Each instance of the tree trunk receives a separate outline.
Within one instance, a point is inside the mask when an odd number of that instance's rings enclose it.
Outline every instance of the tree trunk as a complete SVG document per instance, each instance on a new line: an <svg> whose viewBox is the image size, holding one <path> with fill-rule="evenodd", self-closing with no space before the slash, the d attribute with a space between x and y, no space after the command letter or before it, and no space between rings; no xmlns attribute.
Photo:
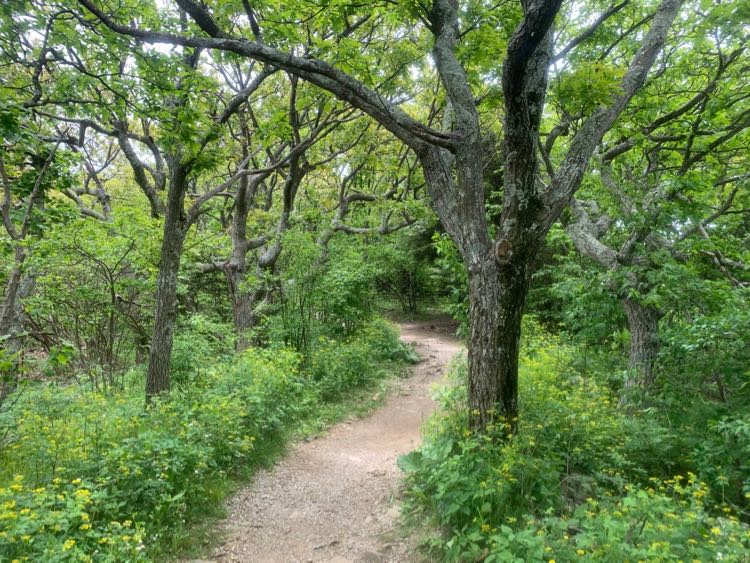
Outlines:
<svg viewBox="0 0 750 563"><path fill-rule="evenodd" d="M626 386L641 386L645 388L650 387L654 381L654 364L660 348L658 323L662 315L655 307L645 306L633 300L625 298L622 302L626 313L631 339L629 357L629 366L633 374L626 382Z"/></svg>
<svg viewBox="0 0 750 563"><path fill-rule="evenodd" d="M0 321L0 336L8 336L7 340L3 344L6 354L13 357L22 350L24 326L24 319L23 300L30 295L34 287L34 279L28 275L24 275L22 267L26 256L21 246L16 249L16 262L9 278ZM17 388L19 372L17 360L13 358L13 366L7 376L0 379L0 405Z"/></svg>
<svg viewBox="0 0 750 563"><path fill-rule="evenodd" d="M16 322L17 312L18 308L16 304L22 277L22 267L25 259L25 255L22 245L17 245L15 251L15 261L14 266L8 281L2 311L0 315L0 335L8 335Z"/></svg>
<svg viewBox="0 0 750 563"><path fill-rule="evenodd" d="M442 186L451 186L450 167L451 158L434 152L421 155L433 204L444 227L456 244L469 273L469 293L470 311L468 351L468 398L471 429L482 431L490 424L499 423L503 425L503 433L509 435L515 431L518 419L518 357L522 318L537 244L528 239L518 248L506 248L502 244L493 249L483 211L481 164L481 152L478 146L467 146L455 160L458 171L456 180L462 197L461 205L457 206L446 200L445 195L449 191Z"/></svg>
<svg viewBox="0 0 750 563"><path fill-rule="evenodd" d="M469 370L469 404L472 429L482 430L490 424L499 422L504 425L503 433L507 435L515 432L518 419L518 377L521 324L530 277L525 273L532 271L528 264L498 265L495 261L486 263L480 270L470 275L470 328L468 348Z"/></svg>
<svg viewBox="0 0 750 563"><path fill-rule="evenodd" d="M249 337L249 332L257 325L257 317L254 311L254 305L256 301L256 291L250 291L245 287L246 277L246 273L238 268L234 267L231 264L226 268L225 273L229 287L232 306L234 324L237 338L236 345L236 351L241 352L250 347L251 341Z"/></svg>
<svg viewBox="0 0 750 563"><path fill-rule="evenodd" d="M147 399L169 391L170 385L170 364L174 329L177 313L177 281L187 226L187 220L184 208L187 170L180 164L175 164L170 181L167 206L164 222L164 226L156 294L156 306L153 337L152 337L146 383L146 393Z"/></svg>

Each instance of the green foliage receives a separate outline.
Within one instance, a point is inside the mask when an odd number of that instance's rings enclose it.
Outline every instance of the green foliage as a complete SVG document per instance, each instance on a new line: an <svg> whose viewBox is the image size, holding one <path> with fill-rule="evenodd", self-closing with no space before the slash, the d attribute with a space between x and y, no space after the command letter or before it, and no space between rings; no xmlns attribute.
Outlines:
<svg viewBox="0 0 750 563"><path fill-rule="evenodd" d="M122 210L113 221L108 223L78 218L56 226L45 237L34 244L32 256L28 260L28 271L35 281L35 293L24 302L26 313L50 358L55 359L51 351L71 347L75 352L66 372L85 373L93 384L108 387L115 383L129 362L136 359L138 345L144 346L149 337L153 299L151 290L155 279L155 245L158 225L144 213L134 210Z"/></svg>
<svg viewBox="0 0 750 563"><path fill-rule="evenodd" d="M319 293L319 306L324 326L338 334L351 334L373 315L374 277L376 272L360 249L334 244L332 250L332 257L316 288Z"/></svg>
<svg viewBox="0 0 750 563"><path fill-rule="evenodd" d="M107 492L105 488L79 478L68 481L56 478L47 486L32 487L25 485L23 476L19 473L7 487L0 488L0 520L4 524L0 533L0 554L7 560L18 560L25 558L54 562L63 561L147 561L143 548L143 530L141 525L128 520L120 521L102 519L101 509L107 502Z"/></svg>
<svg viewBox="0 0 750 563"><path fill-rule="evenodd" d="M750 556L750 536L747 527L738 520L740 512L716 499L717 486L710 469L728 464L737 468L734 475L724 475L725 488L736 487L744 495L748 485L736 478L749 475L744 465L748 442L744 424L739 421L720 423L713 430L735 452L703 450L704 460L696 463L692 455L679 449L685 444L648 413L624 413L607 387L575 370L576 349L527 320L520 385L523 417L517 434L504 442L502 428L491 427L481 436L469 431L465 389L466 365L463 359L453 366L454 384L441 391L439 400L443 408L430 424L424 445L419 450L400 459L400 466L408 473L408 508L414 514L427 513L447 536L430 540L427 544L444 559L470 561L480 558L495 561L600 560L611 555L613 560L714 559L725 552L737 560Z"/></svg>
<svg viewBox="0 0 750 563"><path fill-rule="evenodd" d="M705 561L717 560L744 561L750 556L750 543L747 526L731 515L717 516L711 514L704 500L707 488L690 477L677 476L674 480L655 481L647 488L626 486L623 497L605 496L600 499L589 498L569 514L564 516L546 516L525 519L523 528L502 524L484 531L479 542L489 544L486 561Z"/></svg>
<svg viewBox="0 0 750 563"><path fill-rule="evenodd" d="M399 342L397 331L385 321L374 320L343 341L320 341L306 367L300 354L284 348L249 349L238 356L220 361L223 343L211 340L210 333L220 327L199 315L182 335L195 344L190 376L165 399L153 401L145 410L138 371L129 375L125 388L104 394L82 386L45 384L25 388L13 409L0 413L4 437L0 451L0 559L72 560L139 561L181 537L186 522L192 522L222 498L228 478L267 460L300 421L321 409L322 402L343 397L348 389L384 378L390 371L385 367L411 357L407 348Z"/></svg>
<svg viewBox="0 0 750 563"><path fill-rule="evenodd" d="M174 339L171 360L171 379L178 385L189 385L194 377L203 369L228 359L234 353L234 335L233 328L230 324L217 321L200 314L194 314L181 322L176 332Z"/></svg>
<svg viewBox="0 0 750 563"><path fill-rule="evenodd" d="M170 529L200 511L207 500L215 498L216 481L224 479L227 473L253 461L257 444L264 445L279 439L282 431L305 412L304 379L299 372L299 357L293 353L279 350L272 352L248 351L235 361L202 372L202 379L187 390L176 391L168 401L157 402L143 412L143 397L132 390L113 396L47 386L27 392L12 423L4 452L2 482L9 485L10 494L25 491L32 496L15 501L18 507L31 502L40 522L31 541L23 542L27 522L10 517L9 538L0 545L0 554L39 557L51 548L54 553L64 553L71 538L88 555L94 554L102 537L114 544L117 538L106 535L113 524L135 525L144 541L151 546L162 536L175 533ZM82 478L92 486L59 496L61 483L80 484ZM68 534L74 524L81 533ZM85 523L77 525L85 508ZM29 488L16 490L19 481ZM43 492L51 486L54 494Z"/></svg>
<svg viewBox="0 0 750 563"><path fill-rule="evenodd" d="M413 350L399 341L397 332L391 325L379 319L375 319L363 327L359 331L342 342L323 336L319 337L310 355L308 371L321 398L326 401L341 398L342 394L351 388L358 387L383 376L382 371L385 362L404 361L414 362L419 360Z"/></svg>
<svg viewBox="0 0 750 563"><path fill-rule="evenodd" d="M579 65L571 72L565 73L560 77L557 89L558 102L570 113L581 111L584 115L601 106L605 106L611 102L612 98L620 93L620 81L624 73L623 69L614 68L603 62L598 61Z"/></svg>
<svg viewBox="0 0 750 563"><path fill-rule="evenodd" d="M749 400L747 385L750 375L748 368L750 360L750 311L746 306L746 291L719 300L721 304L712 311L697 315L688 321L676 322L665 328L663 339L664 347L661 363L664 373L663 384L675 393L677 385L687 383L694 393L700 388L715 387L710 393L725 403Z"/></svg>
<svg viewBox="0 0 750 563"><path fill-rule="evenodd" d="M397 299L404 313L417 313L421 303L433 297L435 292L434 270L433 266L435 250L430 240L432 230L411 230L392 234L371 250L371 257L377 268L376 281L378 289L389 297Z"/></svg>
<svg viewBox="0 0 750 563"><path fill-rule="evenodd" d="M328 259L321 257L319 247L311 234L295 229L285 234L284 251L280 260L280 275L273 280L256 280L256 283L280 286L279 304L269 306L263 330L271 341L282 342L305 354L319 336L335 338L353 335L370 320L374 314L375 290L375 270L358 243L350 239L337 238L331 241Z"/></svg>
<svg viewBox="0 0 750 563"><path fill-rule="evenodd" d="M469 295L468 290L468 273L456 246L445 233L440 235L436 233L433 238L437 256L436 264L438 281L435 282L438 292L448 295L448 313L459 322L458 335L466 335L468 328Z"/></svg>
<svg viewBox="0 0 750 563"><path fill-rule="evenodd" d="M709 423L707 431L695 448L693 458L700 475L710 484L713 495L717 502L728 503L742 512L746 517L750 512L750 417L745 413L737 413Z"/></svg>

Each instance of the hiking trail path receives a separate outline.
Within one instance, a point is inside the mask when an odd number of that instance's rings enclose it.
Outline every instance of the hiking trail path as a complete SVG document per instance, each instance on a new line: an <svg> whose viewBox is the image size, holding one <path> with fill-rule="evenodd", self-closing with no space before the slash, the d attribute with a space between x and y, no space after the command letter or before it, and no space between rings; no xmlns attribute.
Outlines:
<svg viewBox="0 0 750 563"><path fill-rule="evenodd" d="M268 470L260 470L249 484L227 501L227 518L218 524L217 533L224 539L203 562L285 563L289 562L370 563L419 561L419 556L414 552L416 540L402 537L399 524L399 488L403 475L396 463L397 457L418 448L421 440L421 427L435 408L431 395L433 384L442 380L448 363L463 347L454 335L454 325L445 318L400 323L402 341L411 344L422 358L420 363L412 367L408 377L396 381L384 403L365 418L352 418L337 424L319 437L293 444L287 454Z"/></svg>

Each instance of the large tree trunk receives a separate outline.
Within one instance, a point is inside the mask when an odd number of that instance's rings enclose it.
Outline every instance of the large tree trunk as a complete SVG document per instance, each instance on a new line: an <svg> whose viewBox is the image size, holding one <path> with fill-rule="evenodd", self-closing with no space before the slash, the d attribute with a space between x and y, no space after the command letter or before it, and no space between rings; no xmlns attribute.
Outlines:
<svg viewBox="0 0 750 563"><path fill-rule="evenodd" d="M494 417L498 410L510 411L512 417L517 413L516 401L512 398L503 402L503 396L513 392L516 385L508 371L507 358L503 358L505 334L498 304L502 293L498 277L490 274L471 276L469 297L470 303L468 352L468 402L471 413L472 427L485 427Z"/></svg>
<svg viewBox="0 0 750 563"><path fill-rule="evenodd" d="M471 428L480 431L495 423L503 424L503 433L510 434L515 431L518 419L518 375L521 322L537 244L528 239L520 248L513 249L501 243L493 249L484 215L477 210L483 208L483 201L478 196L482 189L481 178L481 151L475 146L472 153L464 148L466 154L456 158L458 187L462 194L464 206L456 208L441 195L449 191L441 187L451 183L449 160L436 152L422 156L431 196L442 223L457 245L469 272L469 285L470 319L468 349L468 398Z"/></svg>
<svg viewBox="0 0 750 563"><path fill-rule="evenodd" d="M170 365L174 328L177 315L177 281L187 226L187 220L184 208L187 169L176 163L171 176L164 225L160 264L157 282L155 319L146 380L146 399L169 391L170 386Z"/></svg>
<svg viewBox="0 0 750 563"><path fill-rule="evenodd" d="M633 300L625 298L622 302L626 313L631 339L629 357L629 366L633 375L626 381L626 386L641 386L645 388L651 386L654 381L654 365L660 348L658 323L662 315L656 308L643 305Z"/></svg>
<svg viewBox="0 0 750 563"><path fill-rule="evenodd" d="M471 411L471 426L476 429L486 428L488 424L499 422L504 425L504 434L515 433L518 419L518 379L521 325L529 283L532 264L517 263L500 265L492 260L470 276L470 330L468 347L469 365L469 407Z"/></svg>

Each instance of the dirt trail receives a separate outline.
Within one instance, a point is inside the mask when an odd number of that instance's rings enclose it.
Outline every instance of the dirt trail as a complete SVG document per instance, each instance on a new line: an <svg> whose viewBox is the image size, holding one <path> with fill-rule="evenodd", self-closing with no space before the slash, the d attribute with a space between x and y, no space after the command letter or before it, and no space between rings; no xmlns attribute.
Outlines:
<svg viewBox="0 0 750 563"><path fill-rule="evenodd" d="M461 348L448 322L436 320L401 324L402 340L414 345L423 361L415 367L410 377L399 381L384 405L367 418L340 423L320 438L297 444L272 470L259 472L249 486L238 493L228 503L229 514L219 530L226 539L226 543L214 550L213 561L270 562L360 562L413 561L410 542L398 536L399 505L396 498L401 474L396 465L397 457L416 448L420 441L420 427L435 407L429 395L432 384L440 379L448 362Z"/></svg>

